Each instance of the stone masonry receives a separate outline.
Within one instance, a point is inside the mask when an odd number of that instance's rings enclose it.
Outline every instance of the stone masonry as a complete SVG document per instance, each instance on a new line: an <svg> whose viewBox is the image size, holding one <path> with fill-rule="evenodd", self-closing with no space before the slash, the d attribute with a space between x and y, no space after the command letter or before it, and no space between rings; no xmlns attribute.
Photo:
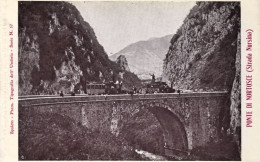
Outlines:
<svg viewBox="0 0 260 162"><path fill-rule="evenodd" d="M225 108L228 97L226 93L222 92L211 92L209 93L194 93L172 94L162 94L132 95L120 95L98 96L78 96L52 97L48 96L44 97L36 97L32 98L28 97L21 97L19 100L19 115L29 115L32 111L43 112L52 112L68 116L76 121L92 130L107 131L111 131L114 135L118 135L123 122L127 122L127 119L142 109L148 109L157 118L161 125L164 132L163 134L165 142L165 154L171 155L174 151L185 152L187 153L194 148L201 146L205 146L210 142L218 141L220 138L220 111Z"/></svg>

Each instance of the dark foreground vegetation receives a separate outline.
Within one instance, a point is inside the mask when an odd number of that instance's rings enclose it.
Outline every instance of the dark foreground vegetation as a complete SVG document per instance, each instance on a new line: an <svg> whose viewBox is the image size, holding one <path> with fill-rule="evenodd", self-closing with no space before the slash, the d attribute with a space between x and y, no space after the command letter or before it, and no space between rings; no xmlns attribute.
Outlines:
<svg viewBox="0 0 260 162"><path fill-rule="evenodd" d="M63 116L58 114L48 113L35 113L31 116L26 118L20 117L19 122L19 159L22 160L143 160L131 147L127 146L123 140L117 138L113 135L108 132L96 131L91 131L84 127L78 124L74 121L68 117Z"/></svg>
<svg viewBox="0 0 260 162"><path fill-rule="evenodd" d="M225 161L241 160L240 157L237 147L237 146L230 138L226 138L226 139L217 143L210 143L208 147L198 148L194 149L191 153L191 155L189 159L194 160L201 160L208 161L212 160Z"/></svg>
<svg viewBox="0 0 260 162"><path fill-rule="evenodd" d="M164 155L163 145L163 141L161 137L162 131L159 125L151 121L152 119L149 115L147 120L145 120L146 112L137 113L134 117L134 120L131 120L123 126L121 133L117 137L109 132L105 132L101 130L92 131L85 127L77 123L69 117L47 112L48 113L31 112L30 115L25 116L20 114L19 121L19 160L152 160L147 157L140 155L135 152L135 149L148 151L157 155ZM212 143L208 145L208 147L195 148L189 155L180 155L173 157L165 157L165 159L172 160L240 160L240 158L237 147L228 137L218 143Z"/></svg>
<svg viewBox="0 0 260 162"><path fill-rule="evenodd" d="M192 161L190 160L203 161L240 161L241 159L238 150L237 145L229 139L226 139L217 143L211 143L206 147L200 147L196 148L191 151L190 155L184 155L173 157L165 157L169 160Z"/></svg>

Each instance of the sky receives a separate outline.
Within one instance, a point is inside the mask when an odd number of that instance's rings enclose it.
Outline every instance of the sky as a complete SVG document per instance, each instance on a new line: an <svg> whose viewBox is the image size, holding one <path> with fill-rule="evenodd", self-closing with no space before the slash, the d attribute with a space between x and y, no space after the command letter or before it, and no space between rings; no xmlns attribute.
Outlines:
<svg viewBox="0 0 260 162"><path fill-rule="evenodd" d="M94 30L96 35L99 42L104 48L108 55L113 54L120 51L125 47L133 43L143 40L147 40L154 37L162 37L171 34L175 34L178 28L182 25L183 21L189 12L192 7L195 6L195 2L146 2L144 1L140 2L98 1L100 2L88 1L80 1L70 2L79 10L85 21L89 23Z"/></svg>

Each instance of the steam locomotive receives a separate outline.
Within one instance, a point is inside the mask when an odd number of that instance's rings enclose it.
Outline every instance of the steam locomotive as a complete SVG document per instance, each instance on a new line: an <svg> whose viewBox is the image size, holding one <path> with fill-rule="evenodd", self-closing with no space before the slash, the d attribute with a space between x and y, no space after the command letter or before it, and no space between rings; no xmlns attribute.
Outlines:
<svg viewBox="0 0 260 162"><path fill-rule="evenodd" d="M145 88L147 94L148 93L175 93L175 89L172 88L167 85L166 82L157 81L159 82L150 83L152 84L147 84Z"/></svg>

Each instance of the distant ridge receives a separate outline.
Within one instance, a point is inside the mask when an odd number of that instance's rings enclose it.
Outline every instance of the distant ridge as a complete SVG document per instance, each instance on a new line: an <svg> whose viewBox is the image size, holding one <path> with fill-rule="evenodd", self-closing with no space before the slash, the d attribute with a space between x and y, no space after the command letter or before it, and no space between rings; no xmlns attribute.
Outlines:
<svg viewBox="0 0 260 162"><path fill-rule="evenodd" d="M118 52L108 57L113 61L115 61L120 55L124 55L126 57L131 72L135 73L140 79L147 79L151 77L150 74L155 74L156 78L157 77L161 76L163 67L163 59L164 59L170 45L170 41L173 35L165 35L167 36L159 37L153 37L146 40L139 41L135 43L133 43L124 48Z"/></svg>

